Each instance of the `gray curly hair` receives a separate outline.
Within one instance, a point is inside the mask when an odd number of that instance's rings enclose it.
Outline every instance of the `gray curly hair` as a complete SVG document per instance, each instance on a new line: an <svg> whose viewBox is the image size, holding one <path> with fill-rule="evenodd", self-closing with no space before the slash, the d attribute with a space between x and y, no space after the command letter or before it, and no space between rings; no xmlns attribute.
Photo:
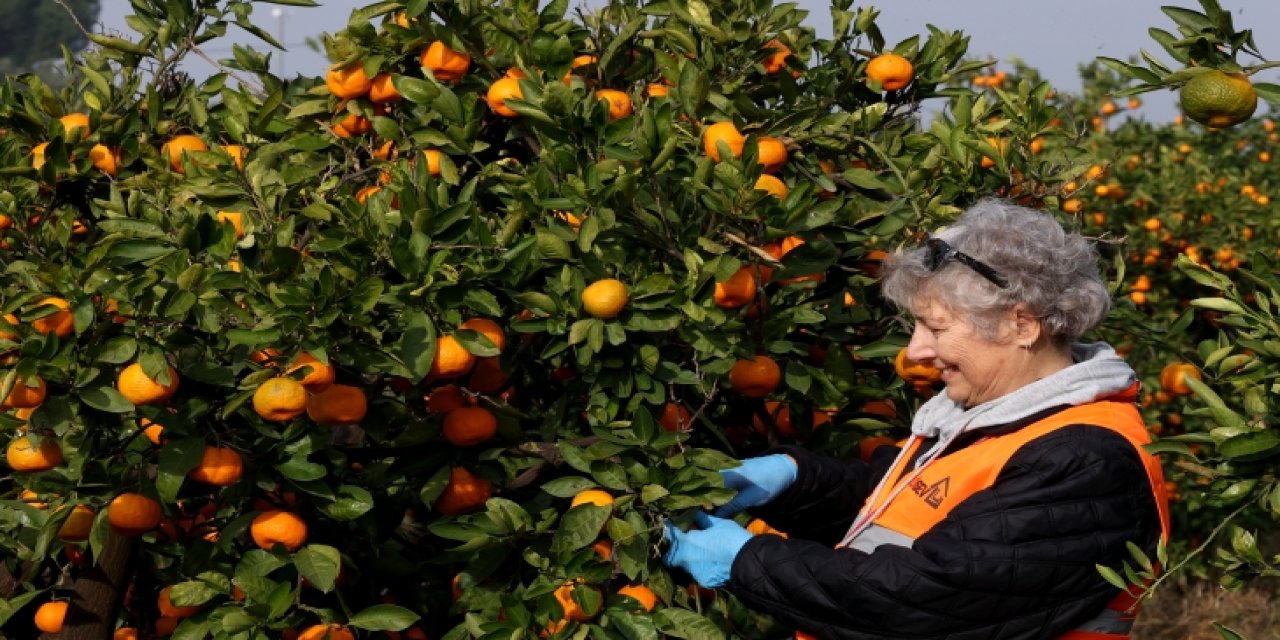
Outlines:
<svg viewBox="0 0 1280 640"><path fill-rule="evenodd" d="M885 261L882 294L901 309L911 310L919 299L931 300L968 317L980 334L993 341L1001 341L995 320L1021 302L1032 314L1040 318L1044 332L1057 344L1070 343L1101 322L1108 312L1112 301L1098 271L1098 256L1092 244L1077 233L1069 233L1049 214L996 199L983 199L961 214L953 223L933 236L944 240L954 248L990 266L1008 281L1009 288L1000 288L974 270L952 259L933 272L928 265L929 248L923 247L893 255Z"/></svg>

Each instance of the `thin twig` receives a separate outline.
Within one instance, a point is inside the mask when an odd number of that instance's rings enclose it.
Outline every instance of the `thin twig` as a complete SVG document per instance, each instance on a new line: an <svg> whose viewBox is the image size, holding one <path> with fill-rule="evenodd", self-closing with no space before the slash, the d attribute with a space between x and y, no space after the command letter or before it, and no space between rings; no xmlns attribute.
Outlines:
<svg viewBox="0 0 1280 640"><path fill-rule="evenodd" d="M267 93L264 87L240 76L233 70L226 67L209 56L197 45L189 38L186 43L188 49L219 70L219 71L228 75L247 87L260 99L267 97ZM282 106L291 106L282 103Z"/></svg>
<svg viewBox="0 0 1280 640"><path fill-rule="evenodd" d="M1191 462L1179 459L1173 461L1174 466L1190 472L1202 477L1210 479L1215 479L1224 474L1220 472L1205 466Z"/></svg>
<svg viewBox="0 0 1280 640"><path fill-rule="evenodd" d="M87 38L91 33L83 25L70 7L66 4L64 0L54 0L55 3L63 8L68 14L76 26Z"/></svg>

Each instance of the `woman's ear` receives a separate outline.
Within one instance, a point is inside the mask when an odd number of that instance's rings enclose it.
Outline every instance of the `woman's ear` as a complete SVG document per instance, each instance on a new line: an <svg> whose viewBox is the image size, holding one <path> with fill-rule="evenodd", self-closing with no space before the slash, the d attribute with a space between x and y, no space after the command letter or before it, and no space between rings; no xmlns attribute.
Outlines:
<svg viewBox="0 0 1280 640"><path fill-rule="evenodd" d="M1013 338L1020 347L1029 348L1041 339L1043 329L1041 318L1031 313L1025 305L1020 303L1015 306L1011 313L1014 332Z"/></svg>

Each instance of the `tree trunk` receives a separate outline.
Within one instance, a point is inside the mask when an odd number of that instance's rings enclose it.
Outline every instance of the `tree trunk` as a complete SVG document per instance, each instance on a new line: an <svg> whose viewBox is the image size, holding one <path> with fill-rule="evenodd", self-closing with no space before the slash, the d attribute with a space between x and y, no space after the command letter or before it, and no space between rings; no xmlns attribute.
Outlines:
<svg viewBox="0 0 1280 640"><path fill-rule="evenodd" d="M75 582L74 593L58 640L102 640L112 636L116 620L128 583L132 576L137 548L136 538L120 535L112 531L108 535L101 554L92 567L88 567Z"/></svg>

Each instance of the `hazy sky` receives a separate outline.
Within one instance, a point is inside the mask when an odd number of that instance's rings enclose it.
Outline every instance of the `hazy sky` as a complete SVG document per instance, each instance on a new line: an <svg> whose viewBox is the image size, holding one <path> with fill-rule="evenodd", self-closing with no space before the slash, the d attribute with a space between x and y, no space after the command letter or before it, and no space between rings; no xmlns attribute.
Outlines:
<svg viewBox="0 0 1280 640"><path fill-rule="evenodd" d="M1075 0L1071 2L1048 2L1044 0L885 0L873 3L855 2L855 7L871 5L880 9L879 27L891 44L916 34L927 34L926 23L970 35L970 52L974 57L1021 58L1064 91L1079 90L1078 65L1100 55L1126 59L1144 47L1165 62L1172 62L1146 33L1153 26L1175 32L1172 21L1159 10L1163 4L1199 9L1196 0ZM263 4L254 9L259 25L287 45L287 52L272 57L285 76L322 74L327 60L304 44L305 37L336 32L345 26L352 9L373 3L369 0L320 0L321 8L287 7ZM1233 11L1237 28L1252 27L1262 54L1280 60L1280 0L1220 0L1223 6ZM1152 121L1167 121L1177 114L1175 94L1164 91L1145 94L1142 115ZM130 33L123 19L130 10L129 0L101 0L100 28ZM821 0L797 0L798 6L810 12L808 22L822 36L830 36L829 3ZM229 57L230 43L205 45L213 58ZM187 72L200 75L210 72L210 66L193 57ZM256 41L232 26L227 38L240 42ZM1254 78L1276 83L1280 71L1266 70ZM588 6L598 6L599 2L583 2Z"/></svg>

